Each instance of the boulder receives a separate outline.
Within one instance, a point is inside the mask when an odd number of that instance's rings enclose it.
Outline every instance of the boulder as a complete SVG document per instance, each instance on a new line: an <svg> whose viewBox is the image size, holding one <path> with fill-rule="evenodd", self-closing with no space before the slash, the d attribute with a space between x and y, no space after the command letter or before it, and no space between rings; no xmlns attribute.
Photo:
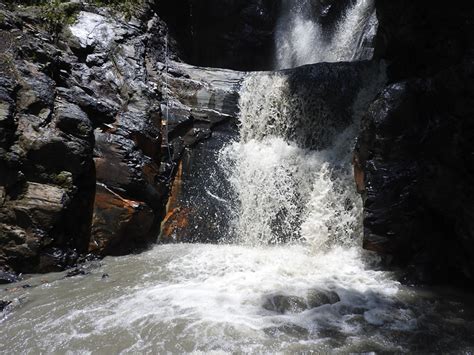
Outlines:
<svg viewBox="0 0 474 355"><path fill-rule="evenodd" d="M329 305L334 304L340 301L339 296L334 292L327 292L314 289L309 291L305 297L301 297L279 294L269 296L264 300L263 308L270 311L282 314L289 313L298 313L325 305Z"/></svg>
<svg viewBox="0 0 474 355"><path fill-rule="evenodd" d="M309 308L316 308L325 305L329 305L334 304L340 301L340 299L337 293L333 291L328 291L328 292L315 289L308 291L307 296L307 303Z"/></svg>
<svg viewBox="0 0 474 355"><path fill-rule="evenodd" d="M273 295L268 297L263 304L263 308L270 311L282 314L289 313L299 313L304 311L308 308L304 298L293 296L282 295L276 294L278 295Z"/></svg>

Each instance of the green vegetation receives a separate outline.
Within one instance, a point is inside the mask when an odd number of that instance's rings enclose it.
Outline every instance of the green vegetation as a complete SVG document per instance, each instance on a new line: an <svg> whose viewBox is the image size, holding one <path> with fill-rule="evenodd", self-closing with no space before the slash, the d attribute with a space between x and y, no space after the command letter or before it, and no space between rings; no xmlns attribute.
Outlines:
<svg viewBox="0 0 474 355"><path fill-rule="evenodd" d="M57 39L62 31L65 25L72 24L76 20L76 16L81 7L81 4L70 2L66 0L6 0L6 3L11 6L15 6L19 5L27 7L37 7L41 12L43 17L46 30L52 34L55 39ZM89 0L83 2L100 7L108 7L115 11L123 14L128 20L132 17L143 3L144 0Z"/></svg>
<svg viewBox="0 0 474 355"><path fill-rule="evenodd" d="M117 11L121 12L125 14L133 15L143 2L143 0L84 0L83 3L88 3L92 5L109 7ZM6 3L10 5L36 6L45 7L57 7L66 4L68 4L68 0L6 0ZM69 5L73 5L70 2Z"/></svg>
<svg viewBox="0 0 474 355"><path fill-rule="evenodd" d="M125 17L129 19L135 14L137 10L142 4L144 0L96 0L92 2L99 6L107 6L119 12L123 13Z"/></svg>
<svg viewBox="0 0 474 355"><path fill-rule="evenodd" d="M53 36L56 40L62 31L65 25L69 25L75 22L77 13L80 7L73 3L64 3L60 0L50 0L41 6L43 11L46 28Z"/></svg>

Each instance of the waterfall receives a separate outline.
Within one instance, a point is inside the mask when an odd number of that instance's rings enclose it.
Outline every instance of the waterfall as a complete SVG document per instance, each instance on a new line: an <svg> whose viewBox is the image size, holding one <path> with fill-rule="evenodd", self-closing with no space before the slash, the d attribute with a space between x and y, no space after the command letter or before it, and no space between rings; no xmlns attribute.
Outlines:
<svg viewBox="0 0 474 355"><path fill-rule="evenodd" d="M164 113L167 126L179 111L192 114L197 124L192 134L207 130L202 118L216 119L212 138L187 150L178 170L170 204L177 215L176 227L193 237L204 232L226 239L223 243L181 243L155 246L146 252L85 262L70 272L26 276L18 285L0 285L1 304L7 307L0 311L0 343L5 353L112 354L158 353L175 354L425 353L473 352L474 311L468 302L473 295L444 290L438 285L435 290L402 287L390 273L375 269L378 259L358 246L361 229L361 199L356 193L352 174L351 157L358 121L385 81L371 62L300 64L370 58L369 42L376 24L371 0L356 0L332 28L326 28L317 16L331 10L316 0L285 0L277 34L278 68L300 67L273 72L242 73L172 64L165 54ZM240 83L240 117L238 138L231 117L235 114L236 90ZM44 253L44 263L52 267L50 255ZM165 37L165 53L169 47Z"/></svg>
<svg viewBox="0 0 474 355"><path fill-rule="evenodd" d="M333 95L339 97L339 106L351 106L353 102L343 101L344 92L351 90L340 83L345 80L337 75L332 77L319 74L308 80L304 78L305 74L292 82L290 71L248 74L243 83L240 94L240 140L229 145L220 152L220 164L226 172L233 191L232 235L241 243L249 245L277 244L281 242L303 241L319 252L330 245L354 245L361 234L362 203L355 191L351 162L353 143L356 136L356 115L349 109L349 120L340 119L343 115L332 108L322 97ZM325 33L314 15L314 1L304 0L283 0L282 13L276 33L278 67L284 68L325 61L335 62L360 59L369 52L363 48L367 38L371 36L376 23L373 0L358 0L351 5L337 23L332 33ZM320 91L315 92L310 89L299 90L294 84L305 87L324 86ZM327 65L313 71L328 72ZM325 87L321 82L329 82ZM316 84L310 80L320 81ZM357 80L349 76L349 80Z"/></svg>
<svg viewBox="0 0 474 355"><path fill-rule="evenodd" d="M231 144L221 151L220 160L226 171L234 193L233 233L241 243L253 245L294 241L305 241L318 251L328 244L353 244L360 232L361 201L354 188L351 168L352 142L355 136L354 124L336 133L325 120L301 109L301 100L306 99L291 93L287 76L283 73L254 73L245 79L241 92L241 140ZM297 121L303 124L311 132L311 136L330 141L326 148L318 150L305 149L306 139L292 130Z"/></svg>
<svg viewBox="0 0 474 355"><path fill-rule="evenodd" d="M275 68L280 69L289 68L313 63L324 62L350 61L364 59L370 59L372 52L368 47L375 35L377 24L373 0L356 0L345 12L333 28L324 28L321 23L321 18L330 10L329 5L325 6L312 0L282 0L281 13L278 22L275 37L276 59Z"/></svg>

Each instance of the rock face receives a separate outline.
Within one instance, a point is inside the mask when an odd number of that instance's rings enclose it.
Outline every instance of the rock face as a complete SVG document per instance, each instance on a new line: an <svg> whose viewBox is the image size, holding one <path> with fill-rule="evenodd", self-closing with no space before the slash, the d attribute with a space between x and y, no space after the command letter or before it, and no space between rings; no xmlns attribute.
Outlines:
<svg viewBox="0 0 474 355"><path fill-rule="evenodd" d="M73 266L80 257L88 253L99 255L120 255L142 249L157 241L162 220L170 210L166 208L171 187L184 153L211 136L215 128L235 117L238 110L238 88L242 77L241 73L222 70L200 70L171 60L178 59L176 45L165 24L158 16L153 1L145 1L130 20L112 10L88 5L82 2L75 2L76 15L72 25L64 25L58 33L48 33L41 25L43 8L27 7L16 10L0 4L0 36L1 40L0 93L0 269L6 281L15 279L11 272L50 272Z"/></svg>
<svg viewBox="0 0 474 355"><path fill-rule="evenodd" d="M410 279L425 281L452 280L463 277L474 278L474 190L472 186L474 170L473 150L474 126L472 118L474 111L474 29L472 5L464 1L452 7L427 1L404 1L390 2L381 0L376 2L379 25L376 48L376 57L387 61L389 83L373 104L363 120L356 155L356 177L365 201L365 230L364 247L390 256L386 260L409 269Z"/></svg>
<svg viewBox="0 0 474 355"><path fill-rule="evenodd" d="M149 51L151 33L161 30L162 23L146 5L136 20L128 21L109 11L79 4L81 9L74 24L55 36L41 29L41 9L29 8L15 12L0 5L2 45L0 83L0 266L18 272L44 272L57 270L73 265L79 256L91 252L99 255L122 254L144 247L157 239L167 197L167 181L161 177L161 113L159 104L160 94L149 63L156 61L151 57L159 48Z"/></svg>
<svg viewBox="0 0 474 355"><path fill-rule="evenodd" d="M218 233L225 228L225 213L215 200L209 199L206 186L224 184L225 177L219 174L217 154L222 147L238 135L236 127L240 86L244 76L243 72L220 69L200 68L180 63L173 62L162 72L163 94L165 99L162 106L163 115L165 119L169 146L172 147L170 159L179 164L175 167L176 173L167 207L167 214L163 222L161 241L166 242L180 241L191 242L214 242L224 233Z"/></svg>

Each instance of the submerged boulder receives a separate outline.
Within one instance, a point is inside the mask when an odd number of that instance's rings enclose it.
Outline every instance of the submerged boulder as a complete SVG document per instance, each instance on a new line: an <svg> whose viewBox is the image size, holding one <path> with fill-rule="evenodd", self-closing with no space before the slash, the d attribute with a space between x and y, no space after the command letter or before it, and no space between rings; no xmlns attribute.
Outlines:
<svg viewBox="0 0 474 355"><path fill-rule="evenodd" d="M269 295L265 300L262 307L266 310L282 314L291 313L300 313L306 310L316 308L325 305L331 305L341 301L337 293L331 291L327 292L314 289L309 291L305 297L301 297L281 294Z"/></svg>

